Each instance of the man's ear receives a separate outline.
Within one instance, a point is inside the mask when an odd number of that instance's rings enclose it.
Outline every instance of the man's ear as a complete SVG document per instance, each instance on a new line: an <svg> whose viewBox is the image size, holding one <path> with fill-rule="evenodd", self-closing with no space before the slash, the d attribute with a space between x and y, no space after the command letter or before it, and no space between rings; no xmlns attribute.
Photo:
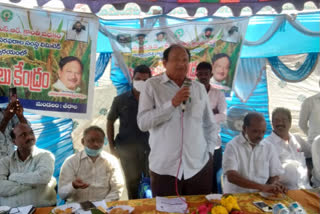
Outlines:
<svg viewBox="0 0 320 214"><path fill-rule="evenodd" d="M81 140L82 145L85 146L83 137Z"/></svg>
<svg viewBox="0 0 320 214"><path fill-rule="evenodd" d="M163 62L163 66L166 68L167 61L165 60L161 61Z"/></svg>

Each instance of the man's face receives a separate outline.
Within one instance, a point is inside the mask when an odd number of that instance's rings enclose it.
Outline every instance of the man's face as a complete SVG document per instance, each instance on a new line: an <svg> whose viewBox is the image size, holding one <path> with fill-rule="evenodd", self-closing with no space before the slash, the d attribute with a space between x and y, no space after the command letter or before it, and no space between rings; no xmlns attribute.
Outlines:
<svg viewBox="0 0 320 214"><path fill-rule="evenodd" d="M75 28L76 32L80 33L82 29L82 24L78 22L75 24Z"/></svg>
<svg viewBox="0 0 320 214"><path fill-rule="evenodd" d="M205 32L205 36L208 38L210 38L210 37L212 33L212 31L210 30L206 30Z"/></svg>
<svg viewBox="0 0 320 214"><path fill-rule="evenodd" d="M94 130L91 130L84 136L82 140L82 144L90 149L97 150L98 150L103 147L104 143L104 137L102 133L98 131Z"/></svg>
<svg viewBox="0 0 320 214"><path fill-rule="evenodd" d="M13 143L18 147L18 150L28 150L30 151L35 144L35 137L33 131L29 125L25 124L18 124L14 129L13 131L15 135L15 139L13 139Z"/></svg>
<svg viewBox="0 0 320 214"><path fill-rule="evenodd" d="M166 61L165 59L163 62L164 67L166 68L166 72L169 78L174 79L183 79L186 77L189 67L189 58L187 53L185 49L182 47L177 46L172 48L168 56L168 60Z"/></svg>
<svg viewBox="0 0 320 214"><path fill-rule="evenodd" d="M244 131L248 136L249 139L252 143L257 144L263 139L266 129L266 123L264 119L262 118L252 118L250 122L250 126L248 126L244 127Z"/></svg>
<svg viewBox="0 0 320 214"><path fill-rule="evenodd" d="M138 39L141 43L145 38L145 36L139 35L138 38Z"/></svg>
<svg viewBox="0 0 320 214"><path fill-rule="evenodd" d="M59 78L66 87L71 90L76 90L77 87L80 86L81 83L82 73L81 65L76 61L71 61L64 65L62 69L63 70L59 69L58 74Z"/></svg>
<svg viewBox="0 0 320 214"><path fill-rule="evenodd" d="M139 81L140 80L145 81L151 77L149 73L142 73L138 72L134 75L133 80Z"/></svg>
<svg viewBox="0 0 320 214"><path fill-rule="evenodd" d="M272 119L272 124L274 132L281 137L282 136L285 134L288 134L290 127L291 129L291 124L289 119L286 114L284 114L280 112L279 112L275 114Z"/></svg>
<svg viewBox="0 0 320 214"><path fill-rule="evenodd" d="M158 34L157 37L158 42L159 41L162 41L164 38L164 34L160 33L162 34Z"/></svg>
<svg viewBox="0 0 320 214"><path fill-rule="evenodd" d="M212 76L212 71L208 69L201 69L196 71L196 75L199 81L206 86L209 85L210 81L210 79Z"/></svg>
<svg viewBox="0 0 320 214"><path fill-rule="evenodd" d="M226 57L222 57L215 61L213 65L213 76L216 81L221 82L227 78L229 72L230 64L229 59Z"/></svg>

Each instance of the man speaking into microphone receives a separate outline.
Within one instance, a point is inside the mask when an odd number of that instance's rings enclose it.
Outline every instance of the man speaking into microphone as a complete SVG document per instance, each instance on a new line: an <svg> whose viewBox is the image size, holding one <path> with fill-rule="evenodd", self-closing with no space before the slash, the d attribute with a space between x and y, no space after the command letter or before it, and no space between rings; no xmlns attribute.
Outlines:
<svg viewBox="0 0 320 214"><path fill-rule="evenodd" d="M202 84L194 81L189 84L185 82L188 70L191 56L189 51L182 46L173 44L163 52L163 64L166 69L165 73L147 80L145 90L141 92L137 119L139 128L143 131L149 131L150 135L149 140L151 151L149 157L149 165L153 197L158 196L163 196L176 195L176 177L177 179L177 188L180 195L188 195L207 194L211 192L212 180L213 173L212 170L213 161L212 157L215 147L217 136L218 127L215 123L208 99L207 92Z"/></svg>

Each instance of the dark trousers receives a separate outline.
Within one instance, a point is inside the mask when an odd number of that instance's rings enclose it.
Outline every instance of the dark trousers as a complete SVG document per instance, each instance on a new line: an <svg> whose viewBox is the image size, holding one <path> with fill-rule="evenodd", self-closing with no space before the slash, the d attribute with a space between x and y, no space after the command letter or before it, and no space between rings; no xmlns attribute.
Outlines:
<svg viewBox="0 0 320 214"><path fill-rule="evenodd" d="M213 172L212 189L212 193L218 193L217 175L217 172L221 169L222 165L222 149L220 146L220 148L215 150L213 157L213 163L214 161L213 168Z"/></svg>
<svg viewBox="0 0 320 214"><path fill-rule="evenodd" d="M178 191L180 195L196 195L207 194L211 193L212 186L212 182L213 170L212 172L213 159L211 156L207 163L197 174L192 177L188 179L184 179L180 180L178 178ZM153 197L160 196L167 196L176 195L176 187L175 183L176 179L174 176L164 175L160 175L150 170L151 186Z"/></svg>
<svg viewBox="0 0 320 214"><path fill-rule="evenodd" d="M143 143L131 143L133 144L116 145L116 149L119 156L122 167L124 172L128 194L129 199L138 199L138 189L139 185L142 175L147 176L149 175L148 164L148 156L150 151L148 145Z"/></svg>

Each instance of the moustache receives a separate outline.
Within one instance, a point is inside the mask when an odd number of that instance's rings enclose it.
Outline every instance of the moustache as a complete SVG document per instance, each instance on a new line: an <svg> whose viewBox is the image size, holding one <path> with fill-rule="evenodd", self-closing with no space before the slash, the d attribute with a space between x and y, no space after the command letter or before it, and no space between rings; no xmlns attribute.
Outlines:
<svg viewBox="0 0 320 214"><path fill-rule="evenodd" d="M30 144L35 142L35 140L28 140L27 139L26 144Z"/></svg>
<svg viewBox="0 0 320 214"><path fill-rule="evenodd" d="M277 125L276 128L285 128L285 126L283 125Z"/></svg>

